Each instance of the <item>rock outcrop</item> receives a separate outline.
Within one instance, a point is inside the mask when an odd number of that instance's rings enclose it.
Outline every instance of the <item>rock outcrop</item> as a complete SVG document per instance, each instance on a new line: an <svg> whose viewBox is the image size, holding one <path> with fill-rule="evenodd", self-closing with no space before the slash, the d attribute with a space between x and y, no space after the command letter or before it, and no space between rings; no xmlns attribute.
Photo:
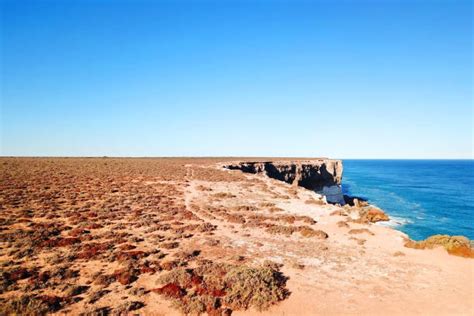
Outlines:
<svg viewBox="0 0 474 316"><path fill-rule="evenodd" d="M474 250L469 239L463 236L436 235L433 235L424 240L420 241L407 240L405 243L405 247L417 249L432 249L441 246L445 248L449 254L463 257L474 258Z"/></svg>
<svg viewBox="0 0 474 316"><path fill-rule="evenodd" d="M269 161L239 162L233 163L225 166L227 169L238 170L249 173L263 173L272 178L319 192L326 196L327 202L334 203L344 204L344 200L341 188L341 184L343 168L341 160L325 159L316 159L312 160L290 161Z"/></svg>
<svg viewBox="0 0 474 316"><path fill-rule="evenodd" d="M362 222L369 222L374 223L382 221L389 221L389 217L387 216L385 212L380 209L370 206L368 208L364 208L360 209L359 213L360 215L360 219L358 219Z"/></svg>

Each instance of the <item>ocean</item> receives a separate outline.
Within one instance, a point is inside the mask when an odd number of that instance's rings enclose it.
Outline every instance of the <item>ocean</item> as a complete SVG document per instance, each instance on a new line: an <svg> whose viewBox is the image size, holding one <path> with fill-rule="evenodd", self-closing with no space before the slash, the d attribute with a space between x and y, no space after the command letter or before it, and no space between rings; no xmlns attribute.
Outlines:
<svg viewBox="0 0 474 316"><path fill-rule="evenodd" d="M474 240L474 160L343 160L343 170L342 189L344 194L366 198L368 202L381 208L390 216L391 221L384 224L391 226L409 235L413 240L420 240L435 234L462 235Z"/></svg>

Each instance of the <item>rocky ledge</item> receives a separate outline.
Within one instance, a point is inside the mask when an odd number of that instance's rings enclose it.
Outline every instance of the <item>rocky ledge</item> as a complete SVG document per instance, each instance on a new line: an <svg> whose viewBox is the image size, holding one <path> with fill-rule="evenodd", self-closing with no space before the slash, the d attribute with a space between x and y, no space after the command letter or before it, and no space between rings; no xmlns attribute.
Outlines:
<svg viewBox="0 0 474 316"><path fill-rule="evenodd" d="M417 249L432 249L441 246L445 248L449 254L464 257L470 258L474 258L474 253L473 242L464 236L435 235L433 235L424 240L420 241L415 241L407 239L405 242L405 247Z"/></svg>
<svg viewBox="0 0 474 316"><path fill-rule="evenodd" d="M308 189L313 190L326 196L327 201L331 203L336 203L344 205L345 203L341 188L341 184L343 168L342 161L333 159L312 159L310 160L287 161L283 160L273 161L236 162L226 165L225 167L232 170L239 170L249 173L264 173L269 177L295 185L301 186Z"/></svg>

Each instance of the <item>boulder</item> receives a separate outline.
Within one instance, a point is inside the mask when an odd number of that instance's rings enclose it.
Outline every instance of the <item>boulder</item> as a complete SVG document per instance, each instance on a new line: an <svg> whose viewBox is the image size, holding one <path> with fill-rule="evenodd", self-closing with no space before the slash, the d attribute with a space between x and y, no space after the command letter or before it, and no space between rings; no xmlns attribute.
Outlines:
<svg viewBox="0 0 474 316"><path fill-rule="evenodd" d="M370 208L365 215L368 221L373 223L381 221L388 221L389 219L389 218L382 210L375 208Z"/></svg>

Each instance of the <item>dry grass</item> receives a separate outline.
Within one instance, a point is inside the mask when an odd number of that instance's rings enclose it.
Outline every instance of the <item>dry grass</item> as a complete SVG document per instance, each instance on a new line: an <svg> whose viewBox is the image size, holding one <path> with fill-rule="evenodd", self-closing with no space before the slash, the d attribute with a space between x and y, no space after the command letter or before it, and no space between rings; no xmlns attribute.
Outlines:
<svg viewBox="0 0 474 316"><path fill-rule="evenodd" d="M200 314L205 312L209 314L228 313L232 310L245 310L252 307L263 311L273 304L286 298L289 294L285 287L286 279L274 265L265 265L257 267L250 267L243 265L234 265L218 263L204 262L195 269L181 269L173 271L161 277L159 281L163 286L154 291L167 298L173 300L173 304L185 314Z"/></svg>
<svg viewBox="0 0 474 316"><path fill-rule="evenodd" d="M374 235L374 233L368 229L366 228L361 228L359 229L352 229L347 232L350 234L359 234L366 233L370 235Z"/></svg>
<svg viewBox="0 0 474 316"><path fill-rule="evenodd" d="M272 234L281 234L289 236L291 235L298 230L298 228L294 226L273 225L272 225L265 230L269 233Z"/></svg>
<svg viewBox="0 0 474 316"><path fill-rule="evenodd" d="M185 207L183 190L186 180L198 167L183 167L198 161L194 159L175 159L53 158L0 158L0 237L3 242L1 259L3 272L0 279L2 307L11 309L20 308L27 314L30 305L41 311L46 303L40 300L50 293L62 293L64 282L70 284L68 291L74 292L87 282L92 288L83 294L85 302L96 302L95 293L103 293L113 283L119 285L109 295L120 296L127 286L136 289L135 281L142 276L187 265L195 256L192 252L186 253L185 245L212 233L216 227L198 216ZM92 259L98 272L88 275L84 269ZM47 307L52 308L61 309L73 303L69 300L63 300L59 303ZM133 305L139 309L142 303L136 301ZM113 311L123 307L113 306L108 310ZM18 293L24 293L23 299L18 299ZM109 270L110 264L116 264L113 270ZM219 178L228 173L219 173ZM177 258L171 259L174 252ZM167 254L170 258L162 260Z"/></svg>
<svg viewBox="0 0 474 316"><path fill-rule="evenodd" d="M57 311L61 308L62 299L58 297L52 296L24 296L5 302L0 302L0 315L45 315L49 313Z"/></svg>
<svg viewBox="0 0 474 316"><path fill-rule="evenodd" d="M271 234L280 234L284 235L289 236L298 231L303 237L314 237L322 239L328 238L328 234L323 231L314 229L308 226L289 226L281 225L269 224L265 231Z"/></svg>
<svg viewBox="0 0 474 316"><path fill-rule="evenodd" d="M224 300L225 304L236 310L241 309L247 309L254 306L257 310L264 310L273 304L285 298L289 294L284 287L286 280L280 272L271 268L267 267L252 268L244 266L238 266L231 269L225 277L225 283L230 285Z"/></svg>
<svg viewBox="0 0 474 316"><path fill-rule="evenodd" d="M306 226L301 226L299 227L298 228L298 232L304 237L316 237L321 239L325 239L329 237L328 234L321 230L315 230L310 227Z"/></svg>
<svg viewBox="0 0 474 316"><path fill-rule="evenodd" d="M204 167L227 159L130 159L108 158L0 158L0 238L2 242L0 286L0 305L11 314L21 309L25 315L30 310L50 312L83 311L87 313L125 313L143 308L150 289L141 290L141 281L188 267L193 267L202 255L199 250L202 245L206 256L210 253L235 264L234 268L252 261L247 259L234 260L236 252L229 249L227 258L218 256L226 246L225 240L210 237L220 228L214 224L237 224L235 229L252 227L277 233L291 234L298 231L304 235L315 234L313 229L300 229L302 224L312 225L316 222L310 217L286 215L274 202L261 200L255 203L237 199L236 193L261 190L269 195L276 195L264 181L257 179L248 180L242 173ZM183 312L207 310L224 312L233 304L224 302L223 297L208 294L199 299L193 296L181 302ZM261 307L281 296L262 290L260 297L250 298L235 305ZM194 200L186 201L186 193L192 186L208 204ZM211 272L200 272L206 285L218 285L222 277L213 281ZM264 279L263 269L246 267L242 272ZM232 191L212 185L217 182L228 182L240 189ZM128 291L140 293L131 301L120 299ZM51 293L66 293L69 299L50 297ZM232 288L233 293L243 293L247 285L243 284L241 289ZM289 190L291 195L297 194L297 190ZM200 181L193 187L193 180ZM295 225L285 227L282 223ZM172 294L172 287L166 291Z"/></svg>
<svg viewBox="0 0 474 316"><path fill-rule="evenodd" d="M340 227L348 228L350 227L349 224L345 221L339 221L338 223L337 221L337 226Z"/></svg>
<svg viewBox="0 0 474 316"><path fill-rule="evenodd" d="M212 197L219 199L235 198L236 196L236 195L226 192L221 192L213 194L212 193Z"/></svg>

